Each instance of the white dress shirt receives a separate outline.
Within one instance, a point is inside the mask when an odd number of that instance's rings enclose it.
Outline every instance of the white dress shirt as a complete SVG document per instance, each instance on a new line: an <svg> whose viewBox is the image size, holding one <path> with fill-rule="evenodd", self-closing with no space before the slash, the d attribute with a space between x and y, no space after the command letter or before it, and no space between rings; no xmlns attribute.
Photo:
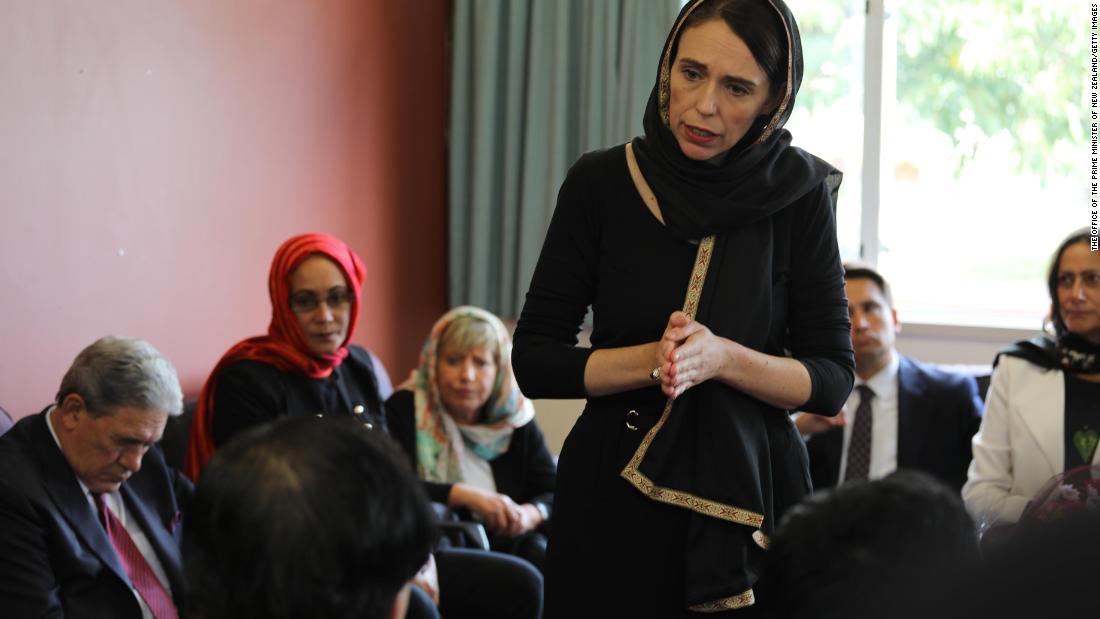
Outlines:
<svg viewBox="0 0 1100 619"><path fill-rule="evenodd" d="M898 381L899 359L897 353L893 351L889 364L866 381L856 377L855 386L866 384L875 394L871 402L872 426L871 453L868 479L882 478L897 469L898 432ZM854 388L843 408L847 421L843 429L843 437L838 484L843 483L845 479L849 444L857 410L861 397L858 389Z"/></svg>
<svg viewBox="0 0 1100 619"><path fill-rule="evenodd" d="M165 571L145 533L135 519L131 518L119 492L115 492L103 494L107 507L123 526L142 555L150 566L167 593L172 596L172 591ZM143 619L155 619L148 605L135 588L132 587L132 591L141 608ZM91 492L81 479L76 477L87 501L99 520L98 510ZM64 452L52 423L52 415L56 407L52 407L47 413L47 425L53 438L60 449Z"/></svg>

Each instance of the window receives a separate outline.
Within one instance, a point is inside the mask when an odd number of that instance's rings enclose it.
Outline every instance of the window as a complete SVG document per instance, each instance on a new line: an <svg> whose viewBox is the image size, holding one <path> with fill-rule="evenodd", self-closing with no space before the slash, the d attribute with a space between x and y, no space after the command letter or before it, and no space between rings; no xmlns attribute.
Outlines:
<svg viewBox="0 0 1100 619"><path fill-rule="evenodd" d="M798 22L802 41L805 67L803 82L787 127L792 131L796 143L845 172L840 190L837 213L838 235L842 254L846 259L859 256L863 173L864 107L863 69L864 61L865 0L792 0L789 4Z"/></svg>
<svg viewBox="0 0 1100 619"><path fill-rule="evenodd" d="M798 144L831 162L846 172L837 215L842 255L878 264L894 285L897 304L908 322L1037 328L1049 304L1042 277L1051 251L1066 234L1089 223L1088 194L1087 5L1060 0L924 0L915 3L874 0L789 0L802 30L807 72L795 113L788 124Z"/></svg>

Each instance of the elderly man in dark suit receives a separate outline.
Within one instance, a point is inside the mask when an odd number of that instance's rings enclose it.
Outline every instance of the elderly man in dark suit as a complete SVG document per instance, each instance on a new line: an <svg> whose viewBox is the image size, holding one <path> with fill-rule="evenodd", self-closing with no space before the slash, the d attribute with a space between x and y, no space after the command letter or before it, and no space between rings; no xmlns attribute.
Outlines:
<svg viewBox="0 0 1100 619"><path fill-rule="evenodd" d="M78 355L62 381L55 403L39 414L22 419L0 439L0 581L0 612L7 617L93 617L175 619L185 593L179 551L179 511L194 491L188 479L166 466L158 449L153 449L169 416L181 413L182 397L176 373L171 364L148 343L138 339L106 337L92 344Z"/></svg>
<svg viewBox="0 0 1100 619"><path fill-rule="evenodd" d="M801 414L795 422L807 441L811 473L815 489L829 488L845 481L881 478L898 468L923 470L958 491L965 482L971 457L971 440L980 424L982 406L974 378L932 368L899 354L895 348L895 338L900 328L889 285L877 271L866 265L848 262L844 267L857 375L855 387L842 411L835 417Z"/></svg>

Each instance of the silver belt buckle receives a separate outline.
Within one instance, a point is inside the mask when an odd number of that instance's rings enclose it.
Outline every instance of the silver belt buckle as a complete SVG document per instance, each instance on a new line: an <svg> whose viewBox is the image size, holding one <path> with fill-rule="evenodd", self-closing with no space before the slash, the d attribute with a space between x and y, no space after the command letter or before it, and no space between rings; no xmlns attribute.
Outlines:
<svg viewBox="0 0 1100 619"><path fill-rule="evenodd" d="M629 429L633 431L638 430L638 427L630 422L630 417L633 416L637 417L639 414L636 410L632 409L626 413L627 420L625 422L625 426Z"/></svg>

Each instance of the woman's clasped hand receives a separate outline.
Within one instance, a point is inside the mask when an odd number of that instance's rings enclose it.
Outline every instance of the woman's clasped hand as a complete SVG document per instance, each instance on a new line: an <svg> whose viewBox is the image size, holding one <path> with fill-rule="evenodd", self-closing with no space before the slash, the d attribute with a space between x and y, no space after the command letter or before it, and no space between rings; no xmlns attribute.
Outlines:
<svg viewBox="0 0 1100 619"><path fill-rule="evenodd" d="M690 318L681 310L672 313L657 348L657 356L659 365L662 391L670 398L677 397L692 387L720 375L731 365L732 348L737 345L727 339L716 336L706 326Z"/></svg>

